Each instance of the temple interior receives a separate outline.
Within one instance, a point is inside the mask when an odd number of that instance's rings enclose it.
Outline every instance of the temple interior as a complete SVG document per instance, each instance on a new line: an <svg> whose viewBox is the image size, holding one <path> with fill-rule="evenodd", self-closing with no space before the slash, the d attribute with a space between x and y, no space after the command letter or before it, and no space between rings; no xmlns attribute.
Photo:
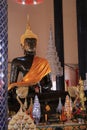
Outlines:
<svg viewBox="0 0 87 130"><path fill-rule="evenodd" d="M1 71L0 82L1 86L0 89L0 94L3 95L3 100L0 101L1 115L3 118L0 118L0 130L63 130L87 130L87 37L87 1L75 0L7 0L0 3L2 10L0 11L1 21L1 28L0 40L1 44L0 49L3 48L4 42L7 47L5 48L6 62L5 76L7 76L7 79L3 80L4 71L2 67L0 63L0 73ZM5 31L7 37L3 38L3 33L7 27L7 32ZM3 56L3 51L0 52ZM0 62L4 61L2 58ZM3 90L6 92L3 94ZM5 19L7 21L4 23ZM3 42L1 41L5 38ZM2 99L0 95L0 100ZM4 117L6 116L6 120Z"/></svg>

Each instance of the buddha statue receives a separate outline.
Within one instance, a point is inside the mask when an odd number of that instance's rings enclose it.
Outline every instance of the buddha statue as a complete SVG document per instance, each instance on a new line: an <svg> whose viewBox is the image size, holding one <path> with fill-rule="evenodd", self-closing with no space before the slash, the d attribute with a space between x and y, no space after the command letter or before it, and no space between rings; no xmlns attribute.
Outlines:
<svg viewBox="0 0 87 130"><path fill-rule="evenodd" d="M20 98L26 98L29 93L33 93L38 92L44 93L48 91L48 92L51 91L52 83L51 78L51 74L50 76L51 71L50 66L48 62L45 58L42 58L38 56L36 56L36 50L37 42L38 38L36 34L33 33L30 27L29 21L27 24L25 33L21 36L20 40L21 46L24 51L24 56L20 57L14 58L11 63L10 83L8 87L8 94L10 98L16 97L16 96ZM18 80L20 73L22 74L22 77L19 82Z"/></svg>

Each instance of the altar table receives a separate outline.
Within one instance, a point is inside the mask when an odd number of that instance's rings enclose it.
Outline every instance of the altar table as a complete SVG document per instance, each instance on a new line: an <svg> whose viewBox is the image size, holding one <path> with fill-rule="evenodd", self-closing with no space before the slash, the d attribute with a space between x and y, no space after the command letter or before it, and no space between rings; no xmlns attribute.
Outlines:
<svg viewBox="0 0 87 130"><path fill-rule="evenodd" d="M37 130L83 130L87 130L87 122L85 123L68 123L58 124L54 124L46 125L48 124L37 125ZM60 128L61 129L59 129L59 128Z"/></svg>

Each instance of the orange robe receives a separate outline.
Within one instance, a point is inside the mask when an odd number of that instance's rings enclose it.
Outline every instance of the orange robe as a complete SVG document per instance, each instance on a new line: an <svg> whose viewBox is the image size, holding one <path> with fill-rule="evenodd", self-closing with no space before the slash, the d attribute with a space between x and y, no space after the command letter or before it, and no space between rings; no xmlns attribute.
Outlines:
<svg viewBox="0 0 87 130"><path fill-rule="evenodd" d="M34 57L33 63L28 73L23 77L22 81L13 83L8 86L8 90L11 90L9 89L16 87L14 86L20 87L25 86L29 87L29 86L37 84L41 79L49 73L51 72L51 71L48 61L46 59L42 58L35 56L37 57Z"/></svg>

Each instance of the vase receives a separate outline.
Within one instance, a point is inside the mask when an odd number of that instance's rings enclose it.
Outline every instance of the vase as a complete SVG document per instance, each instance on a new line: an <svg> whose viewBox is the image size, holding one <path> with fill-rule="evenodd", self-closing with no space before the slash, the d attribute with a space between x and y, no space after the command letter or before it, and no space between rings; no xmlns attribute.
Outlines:
<svg viewBox="0 0 87 130"><path fill-rule="evenodd" d="M57 107L56 110L57 113L61 114L62 110L62 105L63 107L60 96L59 98L59 102Z"/></svg>
<svg viewBox="0 0 87 130"><path fill-rule="evenodd" d="M83 123L82 122L82 119L80 118L77 119L79 124Z"/></svg>

